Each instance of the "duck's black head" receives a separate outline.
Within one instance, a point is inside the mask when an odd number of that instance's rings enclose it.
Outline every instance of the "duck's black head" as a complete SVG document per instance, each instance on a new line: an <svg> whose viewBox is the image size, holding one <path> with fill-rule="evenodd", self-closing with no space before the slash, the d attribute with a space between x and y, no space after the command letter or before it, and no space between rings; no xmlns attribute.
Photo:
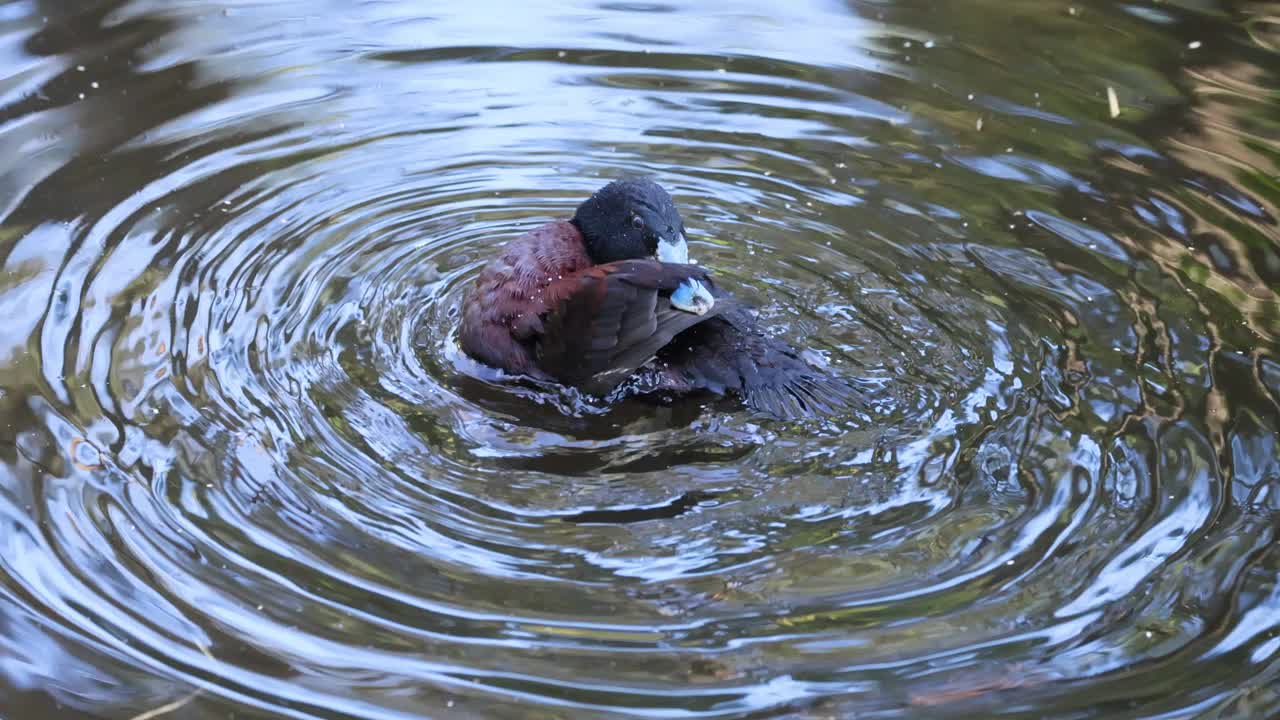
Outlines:
<svg viewBox="0 0 1280 720"><path fill-rule="evenodd" d="M584 237L587 253L596 265L621 260L655 257L664 262L688 263L688 253L682 218L668 193L654 181L646 178L624 178L610 183L596 192L578 207L572 221Z"/></svg>

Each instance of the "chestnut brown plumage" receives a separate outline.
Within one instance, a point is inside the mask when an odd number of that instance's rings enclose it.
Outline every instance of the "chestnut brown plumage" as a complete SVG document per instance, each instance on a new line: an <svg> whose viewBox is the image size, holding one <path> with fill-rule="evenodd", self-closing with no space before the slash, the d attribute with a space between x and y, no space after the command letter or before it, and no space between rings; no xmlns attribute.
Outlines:
<svg viewBox="0 0 1280 720"><path fill-rule="evenodd" d="M636 391L680 393L707 392L738 395L754 408L784 418L841 412L855 396L851 385L807 364L790 347L762 333L750 311L715 285L708 269L692 265L661 262L652 257L661 245L684 246L684 225L672 201L662 188L646 178L611 182L582 204L571 221L553 221L510 242L481 272L463 302L460 335L463 350L481 362L513 373L575 386L594 394L607 394L626 380ZM683 282L696 279L716 297L711 309L701 316L672 306L670 296Z"/></svg>

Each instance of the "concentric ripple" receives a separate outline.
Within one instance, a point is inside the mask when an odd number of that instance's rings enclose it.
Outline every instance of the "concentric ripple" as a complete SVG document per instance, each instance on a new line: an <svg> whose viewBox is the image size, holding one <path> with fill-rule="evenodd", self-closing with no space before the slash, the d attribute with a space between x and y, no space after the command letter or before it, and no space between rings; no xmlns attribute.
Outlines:
<svg viewBox="0 0 1280 720"><path fill-rule="evenodd" d="M0 715L13 718L820 717L1269 717L1280 712L1280 168L1274 7L1210 8L1206 3L832 4L564 3L552 11L514 3L98 1L77 3L0 2L0 305L7 319L0 340ZM504 242L571 209L604 181L628 172L655 175L681 205L698 260L757 308L763 326L866 389L867 402L834 419L782 424L714 398L612 402L512 382L460 353L455 326L467 284Z"/></svg>

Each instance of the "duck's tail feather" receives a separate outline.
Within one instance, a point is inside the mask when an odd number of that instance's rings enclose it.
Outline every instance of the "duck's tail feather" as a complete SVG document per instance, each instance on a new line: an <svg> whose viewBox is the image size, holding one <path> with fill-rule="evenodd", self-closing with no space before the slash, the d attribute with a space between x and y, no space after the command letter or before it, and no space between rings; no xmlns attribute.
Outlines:
<svg viewBox="0 0 1280 720"><path fill-rule="evenodd" d="M861 396L857 388L838 378L824 374L807 366L807 371L787 375L781 381L763 384L745 385L740 391L746 404L756 410L783 419L795 419L822 416L837 416L846 414L861 406Z"/></svg>
<svg viewBox="0 0 1280 720"><path fill-rule="evenodd" d="M671 379L670 386L684 390L705 390L720 394L728 392L739 395L750 408L782 419L793 419L844 415L862 408L862 392L850 382L808 364L786 344L762 333L746 309L735 309L683 332L659 354L657 360L662 372Z"/></svg>

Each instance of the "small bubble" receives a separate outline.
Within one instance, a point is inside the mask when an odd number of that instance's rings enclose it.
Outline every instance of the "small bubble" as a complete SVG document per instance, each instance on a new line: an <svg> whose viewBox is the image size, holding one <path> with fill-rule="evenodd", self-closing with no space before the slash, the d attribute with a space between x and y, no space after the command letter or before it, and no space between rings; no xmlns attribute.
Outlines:
<svg viewBox="0 0 1280 720"><path fill-rule="evenodd" d="M1202 41L1193 41L1188 44L1188 48L1193 50L1198 49L1202 46Z"/></svg>
<svg viewBox="0 0 1280 720"><path fill-rule="evenodd" d="M935 43L933 40L929 40L924 43L924 47L930 49L931 49L935 47Z"/></svg>
<svg viewBox="0 0 1280 720"><path fill-rule="evenodd" d="M99 83L96 81L94 81L90 83L91 88L96 89L100 87Z"/></svg>
<svg viewBox="0 0 1280 720"><path fill-rule="evenodd" d="M85 66L83 65L76 65L76 70L80 72L85 72L86 70Z"/></svg>
<svg viewBox="0 0 1280 720"><path fill-rule="evenodd" d="M566 51L561 50L557 52L557 57L560 58L565 58L567 54Z"/></svg>
<svg viewBox="0 0 1280 720"><path fill-rule="evenodd" d="M970 101L974 100L975 96L972 92L967 95L967 99Z"/></svg>
<svg viewBox="0 0 1280 720"><path fill-rule="evenodd" d="M76 467L83 470L96 470L102 467L101 456L97 448L82 438L77 438L72 441L70 448L70 454Z"/></svg>

